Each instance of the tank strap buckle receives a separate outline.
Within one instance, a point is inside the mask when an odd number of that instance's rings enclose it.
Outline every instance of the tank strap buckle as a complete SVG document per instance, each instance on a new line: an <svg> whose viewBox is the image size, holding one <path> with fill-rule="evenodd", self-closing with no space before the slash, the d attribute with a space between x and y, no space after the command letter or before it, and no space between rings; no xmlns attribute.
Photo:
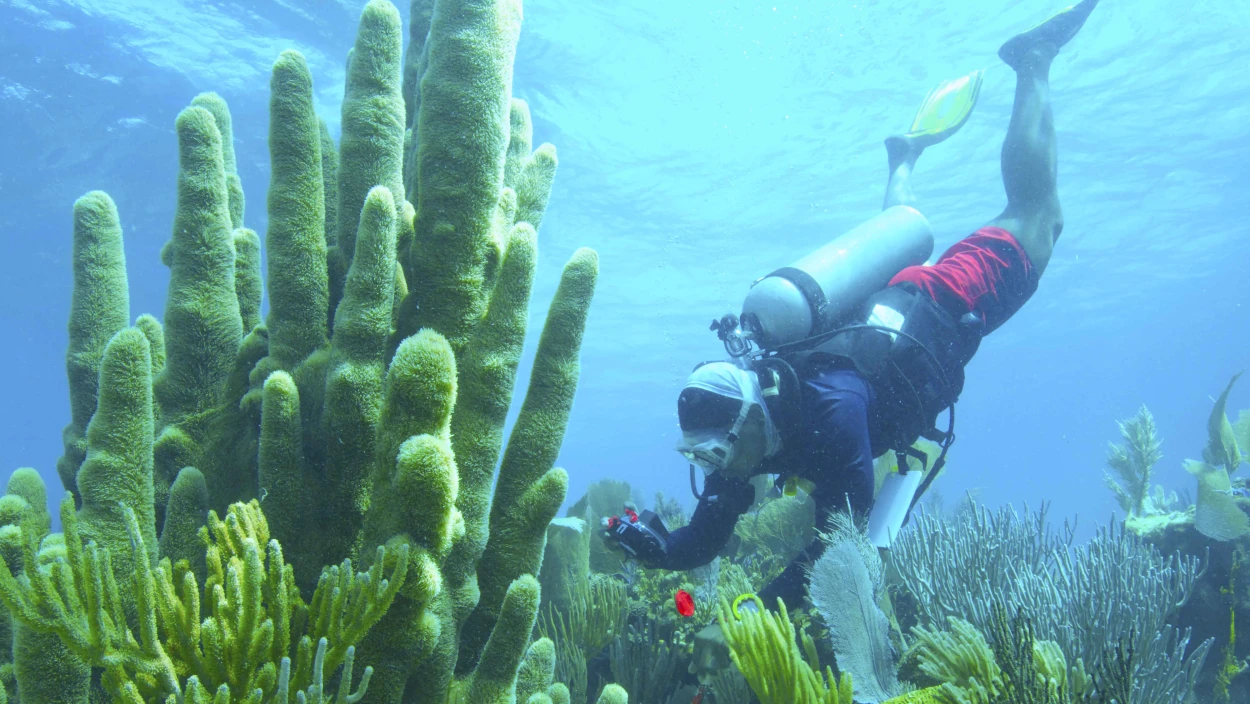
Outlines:
<svg viewBox="0 0 1250 704"><path fill-rule="evenodd" d="M810 306L813 320L812 334L825 328L827 322L828 301L820 284L807 272L795 267L783 267L772 272L769 276L783 278L797 287Z"/></svg>

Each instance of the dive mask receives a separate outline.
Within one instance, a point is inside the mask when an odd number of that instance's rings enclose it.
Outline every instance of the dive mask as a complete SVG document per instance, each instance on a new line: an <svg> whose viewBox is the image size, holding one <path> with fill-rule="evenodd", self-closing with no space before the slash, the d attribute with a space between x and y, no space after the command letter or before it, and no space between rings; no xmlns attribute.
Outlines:
<svg viewBox="0 0 1250 704"><path fill-rule="evenodd" d="M706 476L722 470L727 466L734 456L734 446L738 438L752 404L744 400L731 428L721 430L707 429L684 431L676 448L689 462L700 467Z"/></svg>
<svg viewBox="0 0 1250 704"><path fill-rule="evenodd" d="M676 448L692 465L698 465L707 476L724 469L734 459L735 447L751 408L759 406L764 418L765 457L777 453L780 443L779 434L770 417L767 405L756 375L728 362L711 362L698 366L691 374L678 400L678 414L682 435Z"/></svg>
<svg viewBox="0 0 1250 704"><path fill-rule="evenodd" d="M733 455L733 446L727 440L723 433L709 432L698 432L694 433L684 433L676 448L688 461L700 467L707 476L725 468Z"/></svg>

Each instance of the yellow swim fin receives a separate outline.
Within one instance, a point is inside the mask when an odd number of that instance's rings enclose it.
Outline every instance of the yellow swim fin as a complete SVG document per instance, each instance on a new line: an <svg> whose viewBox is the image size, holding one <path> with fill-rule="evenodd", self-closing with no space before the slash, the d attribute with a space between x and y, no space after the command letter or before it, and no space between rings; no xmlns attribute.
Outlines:
<svg viewBox="0 0 1250 704"><path fill-rule="evenodd" d="M922 148L939 143L955 133L967 120L976 104L982 83L984 71L979 69L959 78L943 81L926 96L915 117L910 130L903 136L916 146Z"/></svg>

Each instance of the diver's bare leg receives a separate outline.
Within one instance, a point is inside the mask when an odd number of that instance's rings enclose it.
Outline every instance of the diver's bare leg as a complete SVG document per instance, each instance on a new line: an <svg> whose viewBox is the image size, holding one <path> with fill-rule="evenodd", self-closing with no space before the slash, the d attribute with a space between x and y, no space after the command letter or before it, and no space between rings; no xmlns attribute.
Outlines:
<svg viewBox="0 0 1250 704"><path fill-rule="evenodd" d="M886 138L885 144L889 161L889 179L887 183L883 209L899 205L915 207L916 198L910 182L917 160L924 149L944 141L957 132L969 118L979 95L983 71L978 70L955 79L944 81L932 90L923 101L908 132Z"/></svg>
<svg viewBox="0 0 1250 704"><path fill-rule="evenodd" d="M1006 229L1014 235L1026 252L1039 275L1047 267L1055 242L1063 229L1063 218L1057 192L1056 173L1056 141L1049 95L1049 69L1060 48L1076 34L1099 0L1084 0L1033 29L1009 40L999 51L999 55L1017 74L1015 98L1012 115L1001 153L1001 171L1008 202L1006 209L989 224Z"/></svg>
<svg viewBox="0 0 1250 704"><path fill-rule="evenodd" d="M924 148L914 146L909 140L902 137L891 137L885 141L888 158L889 176L884 197L883 210L896 205L904 205L915 207L916 199L911 183L911 175L917 160Z"/></svg>

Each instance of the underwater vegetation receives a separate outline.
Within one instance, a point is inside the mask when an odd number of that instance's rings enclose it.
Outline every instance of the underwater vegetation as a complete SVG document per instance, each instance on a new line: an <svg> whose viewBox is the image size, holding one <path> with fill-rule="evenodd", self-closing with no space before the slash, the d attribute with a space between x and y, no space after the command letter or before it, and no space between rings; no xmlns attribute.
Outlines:
<svg viewBox="0 0 1250 704"><path fill-rule="evenodd" d="M515 702L568 702L568 687L553 680L554 647L531 636L540 608L539 575L549 523L565 499L567 474L554 466L579 376L578 352L598 272L595 252L579 249L565 267L538 344L530 385L507 443L502 437L526 329L537 237L557 165L552 145L533 146L528 107L511 95L513 62L521 23L521 0L413 0L406 51L399 12L387 0L373 0L364 8L348 65L338 145L314 110L312 78L301 54L286 50L274 62L271 85L265 272L261 272L260 235L248 229L228 106L215 94L198 95L175 121L179 145L178 200L172 237L159 255L171 272L164 316L131 318L119 215L105 192L91 192L74 203L74 281L67 366L72 414L57 471L71 498L61 507L62 533L51 533L44 485L34 469L17 469L0 504L0 598L6 607L2 626L13 647L2 657L0 701L42 702ZM608 684L600 701L624 703L625 691Z"/></svg>
<svg viewBox="0 0 1250 704"><path fill-rule="evenodd" d="M610 680L623 687L634 701L669 703L800 702L918 704L1157 704L1194 701L1195 694L1210 690L1206 674L1218 660L1207 655L1233 631L1225 606L1215 634L1184 619L1215 560L1159 545L1132 530L1132 516L1157 516L1177 499L1153 504L1130 493L1130 528L1116 522L1101 528L1089 542L1076 546L1069 523L1057 528L1048 522L1046 506L1024 516L1008 507L992 509L970 499L956 513L920 512L888 554L873 548L862 526L845 514L832 516L823 554L809 566L809 605L796 609L749 596L763 588L812 538L814 514L806 496L758 490L756 503L738 523L735 538L711 565L686 572L650 571L597 546L587 529L631 500L631 488L621 481L603 480L551 525L540 580L568 586L547 590L537 634L550 639L556 653L555 680L569 683L571 702L591 702ZM1147 410L1121 425L1127 446L1111 448L1109 467L1123 466L1147 488L1159 443ZM722 627L727 648L723 661L698 645L703 627L713 621ZM1219 671L1233 693L1245 662L1224 651ZM653 509L663 509L678 526L685 520L672 500L657 494ZM682 595L690 595L695 611L689 618L680 607ZM563 592L572 602L557 602Z"/></svg>
<svg viewBox="0 0 1250 704"><path fill-rule="evenodd" d="M758 490L756 504L739 522L734 540L710 566L683 573L647 570L597 547L583 532L630 500L630 486L610 479L597 484L562 518L552 522L541 579L584 574L587 585L617 582L610 595L578 588L571 614L603 609L611 613L613 636L604 641L575 635L577 627L539 626L561 655L556 678L578 683L572 702L591 701L609 679L623 686L637 702L887 702L891 704L1146 704L1199 701L1240 701L1246 694L1247 648L1234 637L1236 620L1250 618L1248 534L1221 542L1196 528L1197 506L1186 507L1150 480L1163 453L1152 415L1144 408L1120 424L1121 441L1108 447L1106 480L1127 516L1100 528L1088 542L1075 545L1072 525L1052 526L1044 504L1031 514L984 506L969 498L955 513L919 512L890 552L879 553L849 516L833 516L822 556L809 566L809 609L740 599L762 588L810 539L814 520L809 499ZM1250 412L1223 423L1225 392L1209 420L1211 443L1202 456L1230 461L1249 440ZM700 630L712 617L722 626L728 648L727 663L699 661L712 656L696 647ZM686 520L672 500L658 494L653 508L677 526ZM687 619L673 604L674 595L693 594L694 616ZM1242 513L1241 481L1219 494ZM877 473L897 471L881 461Z"/></svg>
<svg viewBox="0 0 1250 704"><path fill-rule="evenodd" d="M1236 625L1250 617L1250 500L1245 478L1234 475L1245 462L1244 449L1250 446L1250 410L1239 411L1236 421L1229 421L1228 399L1241 374L1235 374L1215 400L1206 422L1207 442L1201 450L1201 460L1185 459L1182 464L1196 480L1195 503L1186 506L1172 499L1160 505L1162 490L1156 487L1153 501L1142 502L1150 510L1127 513L1125 528L1165 552L1202 560L1206 569L1194 580L1187 602L1181 605L1172 623L1191 630L1196 638L1213 640L1220 655L1208 658L1197 679L1196 691L1199 701L1234 702L1250 698L1250 678L1243 676L1250 653L1250 643L1236 637ZM1134 419L1121 423L1124 444L1112 448L1108 458L1109 465L1119 457L1142 457L1150 462L1136 461L1124 484L1148 482L1152 465L1162 459L1158 451L1161 441L1153 424L1144 425L1138 420L1150 414L1143 408Z"/></svg>
<svg viewBox="0 0 1250 704"><path fill-rule="evenodd" d="M607 478L592 485L568 510L568 516L551 521L540 577L544 603L535 634L552 639L556 652L555 679L568 684L572 703L592 702L611 681L627 692L631 701L687 704L697 697L706 702L751 702L751 690L743 674L732 668L719 669L704 686L692 675L696 669L694 646L698 632L715 620L719 602L761 589L807 545L813 533L813 504L807 497L762 498L738 524L736 536L724 553L707 566L684 573L643 567L604 547L592 529L606 516L619 514L634 494L629 484ZM662 510L667 526L681 526L688 519L677 501L657 493L653 510ZM693 605L693 614L684 616L675 603L675 594L685 593Z"/></svg>
<svg viewBox="0 0 1250 704"><path fill-rule="evenodd" d="M1203 568L1198 558L1173 555L1167 558L1149 544L1116 524L1100 528L1088 544L1073 546L1071 529L1056 530L1047 523L1045 507L1024 518L1008 507L993 511L981 506L955 518L919 515L892 551L890 565L913 598L921 642L932 641L934 630L952 628L957 636L971 628L985 636L994 652L1006 648L1022 628L1012 620L1028 624L1029 638L1054 644L1045 646L1065 663L1064 667L1047 666L1047 671L1067 673L1068 684L1060 701L1100 701L1112 686L1123 688L1131 702L1184 702L1193 688L1212 643L1210 639L1190 648L1191 632L1174 627L1178 609L1186 603ZM968 696L971 701L996 701L993 687L981 676L977 686L989 687L989 699ZM996 657L1000 669L1007 665Z"/></svg>

